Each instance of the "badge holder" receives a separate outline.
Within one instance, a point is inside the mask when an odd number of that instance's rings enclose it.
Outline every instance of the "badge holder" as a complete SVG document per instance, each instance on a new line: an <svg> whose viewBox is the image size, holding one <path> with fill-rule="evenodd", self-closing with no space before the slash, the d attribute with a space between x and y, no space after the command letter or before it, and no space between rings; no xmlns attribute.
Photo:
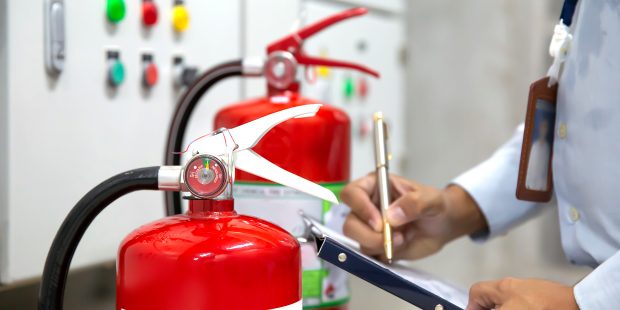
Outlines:
<svg viewBox="0 0 620 310"><path fill-rule="evenodd" d="M565 60L569 51L573 37L569 30L578 0L565 0L559 22L554 28L554 33L549 48L549 54L554 59L546 77L531 84L528 101L517 183L516 196L519 200L538 202L547 202L551 200L553 191L552 161L558 87L557 83Z"/></svg>
<svg viewBox="0 0 620 310"><path fill-rule="evenodd" d="M530 87L523 140L520 161L516 195L518 199L537 202L547 202L551 199L553 182L551 162L553 151L553 143L556 111L557 93L557 83L550 87L548 87L550 77L546 77L533 83Z"/></svg>

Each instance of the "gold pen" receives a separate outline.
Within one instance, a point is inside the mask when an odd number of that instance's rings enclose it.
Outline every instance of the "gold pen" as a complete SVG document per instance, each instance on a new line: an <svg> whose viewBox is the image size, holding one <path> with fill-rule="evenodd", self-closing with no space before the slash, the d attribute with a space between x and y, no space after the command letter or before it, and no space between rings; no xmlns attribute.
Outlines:
<svg viewBox="0 0 620 310"><path fill-rule="evenodd" d="M387 217L387 210L389 206L389 188L388 165L391 156L388 151L387 143L388 137L387 129L382 112L377 112L373 114L374 132L375 159L376 167L377 182L379 194L383 225L384 247L386 257L389 263L391 263L393 255L392 246L392 238L391 229Z"/></svg>

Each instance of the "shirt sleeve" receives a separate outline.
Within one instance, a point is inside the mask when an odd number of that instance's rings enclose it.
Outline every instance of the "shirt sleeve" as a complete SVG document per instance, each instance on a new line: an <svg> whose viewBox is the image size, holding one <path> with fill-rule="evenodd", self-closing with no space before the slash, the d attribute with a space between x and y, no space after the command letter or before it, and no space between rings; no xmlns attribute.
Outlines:
<svg viewBox="0 0 620 310"><path fill-rule="evenodd" d="M575 296L576 301L581 310L588 310L592 309L601 310L614 310L618 309L618 299L620 295L620 252L616 252L613 256L608 259L578 283L575 286L573 291Z"/></svg>
<svg viewBox="0 0 620 310"><path fill-rule="evenodd" d="M496 151L490 158L454 179L451 183L458 185L467 191L471 197L475 200L486 219L488 224L488 231L476 233L471 237L477 241L484 241L492 237L502 234L536 214L540 209L541 204L525 201L521 201L516 198L516 188L524 127L522 123L516 130L512 138Z"/></svg>

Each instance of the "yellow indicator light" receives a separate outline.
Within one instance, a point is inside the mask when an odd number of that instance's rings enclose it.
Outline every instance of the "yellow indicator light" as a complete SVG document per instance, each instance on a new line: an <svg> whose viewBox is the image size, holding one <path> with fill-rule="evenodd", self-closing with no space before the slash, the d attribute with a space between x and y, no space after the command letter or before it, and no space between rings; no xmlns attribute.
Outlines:
<svg viewBox="0 0 620 310"><path fill-rule="evenodd" d="M172 10L172 20L173 28L178 32L182 32L186 30L189 26L189 19L190 21L189 13L185 6L181 4L175 4Z"/></svg>
<svg viewBox="0 0 620 310"><path fill-rule="evenodd" d="M316 72L319 78L325 78L329 77L330 73L330 68L326 66L318 66L316 70ZM325 58L327 58L328 54L326 49L322 49L320 52L320 57Z"/></svg>

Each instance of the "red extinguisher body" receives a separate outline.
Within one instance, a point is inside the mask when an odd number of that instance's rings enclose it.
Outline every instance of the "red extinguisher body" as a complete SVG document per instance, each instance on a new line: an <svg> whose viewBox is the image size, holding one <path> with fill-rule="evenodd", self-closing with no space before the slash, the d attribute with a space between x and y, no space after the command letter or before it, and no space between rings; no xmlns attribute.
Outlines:
<svg viewBox="0 0 620 310"><path fill-rule="evenodd" d="M338 195L340 190L350 179L351 138L350 119L346 112L338 108L324 104L314 117L292 119L280 124L269 131L253 149L257 153L273 163L292 173L331 189ZM290 200L277 193L279 187L264 179L238 169L236 175L237 189L250 188L249 192L258 194L240 195L237 199L240 204L241 211L272 221L283 227L291 228L299 219L296 209L303 203L306 207L305 211L317 218L325 218L328 203L311 197L302 202L298 196ZM304 307L309 309L340 310L347 309L347 304L350 297L345 272L340 270L329 270L310 249L303 250L303 289ZM274 95L257 98L226 106L215 115L214 128L233 128L272 113L296 106L321 102L301 96L298 92L288 91ZM256 199L281 206L266 211L255 205ZM312 204L311 210L307 208L308 204Z"/></svg>
<svg viewBox="0 0 620 310"><path fill-rule="evenodd" d="M192 310L215 309L274 309L288 306L292 309L301 309L301 261L299 244L295 238L280 227L260 219L236 214L232 208L233 201L201 200L191 200L188 214L168 217L140 227L124 239L119 250L117 265L117 309L176 309Z"/></svg>
<svg viewBox="0 0 620 310"><path fill-rule="evenodd" d="M348 182L350 178L350 155L351 151L350 130L350 119L346 112L338 108L324 103L322 107L314 117L292 119L277 126L267 133L264 138L252 149L257 153L273 163L292 173L317 183L335 183ZM277 95L253 99L224 107L216 114L214 124L216 128L233 128L272 113L289 108L309 104L322 103L315 100L303 97L296 92L287 91ZM236 175L236 181L243 182L269 182L263 179L238 169Z"/></svg>

